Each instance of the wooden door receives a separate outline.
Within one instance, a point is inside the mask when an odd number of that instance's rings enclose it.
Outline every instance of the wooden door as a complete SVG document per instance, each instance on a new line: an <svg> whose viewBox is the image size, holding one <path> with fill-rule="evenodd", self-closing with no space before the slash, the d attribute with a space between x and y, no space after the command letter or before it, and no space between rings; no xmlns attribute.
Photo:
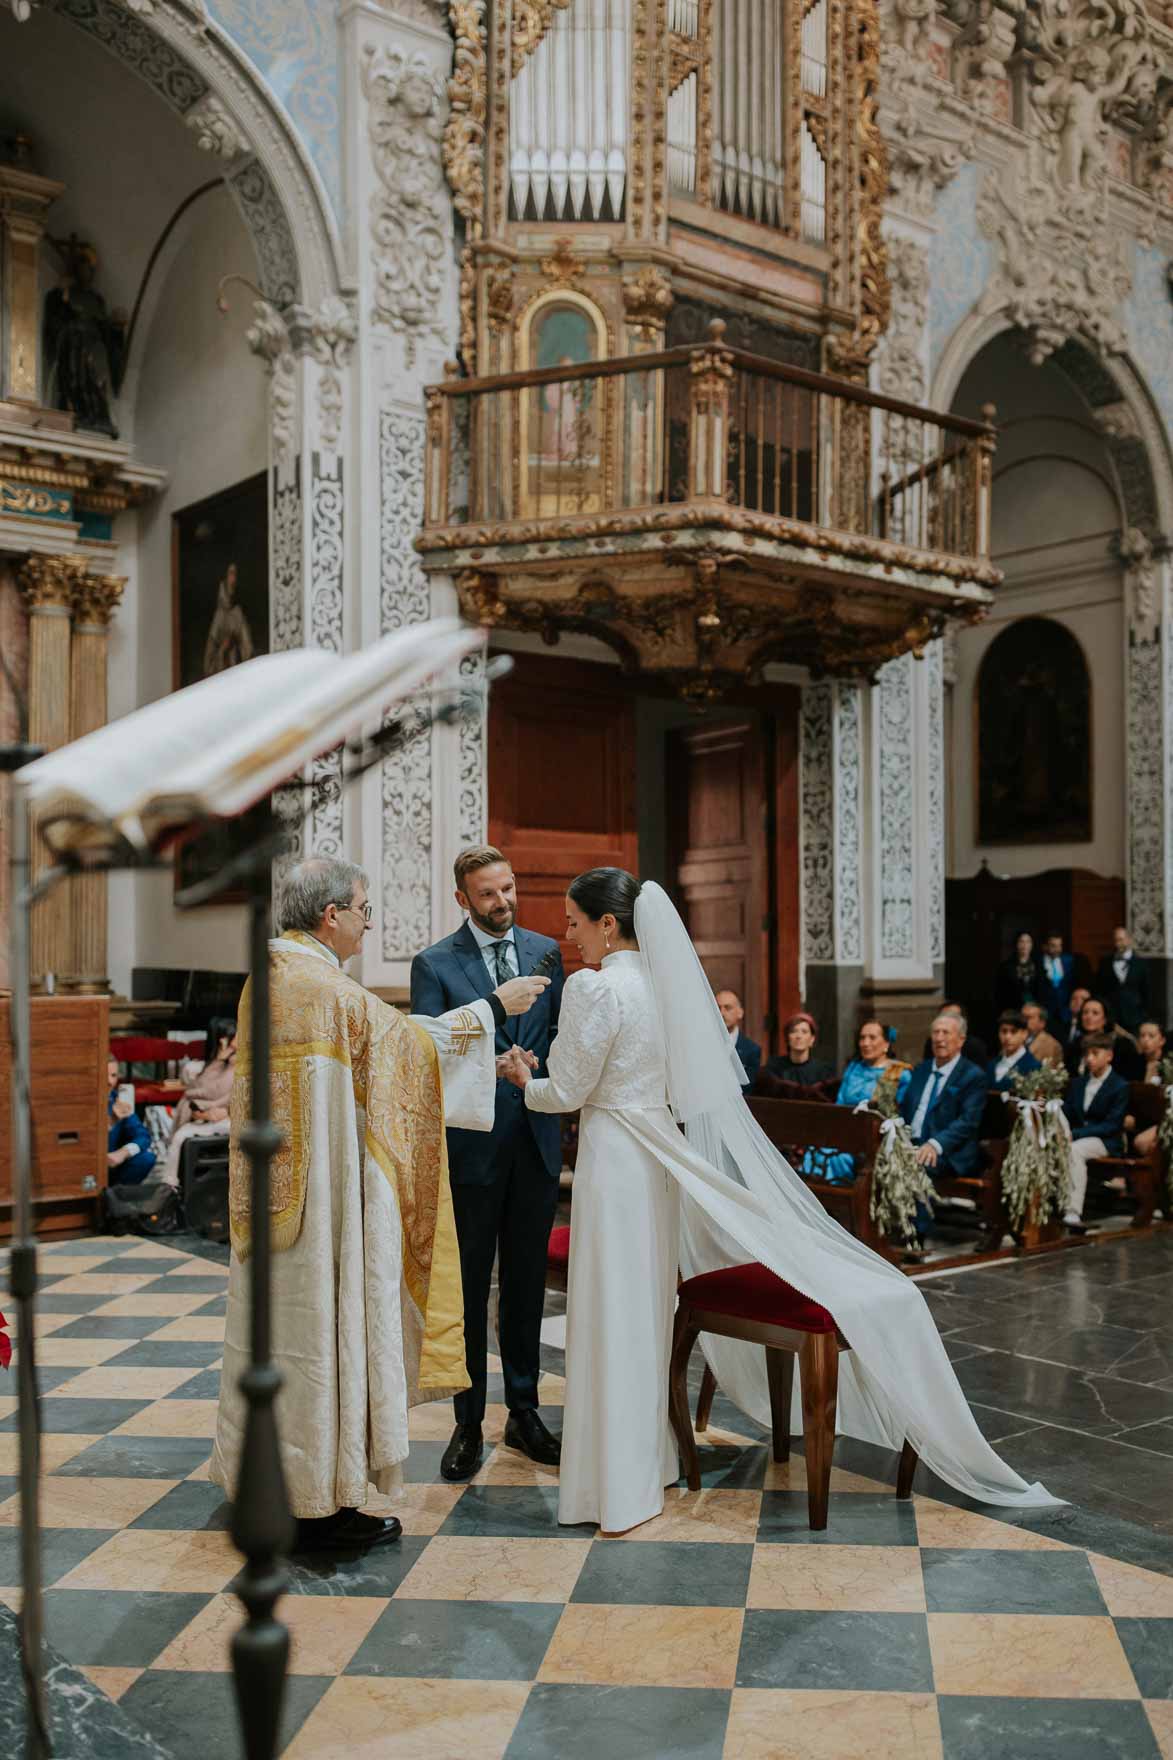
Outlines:
<svg viewBox="0 0 1173 1760"><path fill-rule="evenodd" d="M515 655L515 670L491 690L489 722L489 840L511 860L518 882L519 920L522 926L562 939L565 928L564 896L570 878L595 866L616 866L638 873L638 842L636 812L634 699L630 682L605 667L538 656ZM580 965L576 951L562 943L567 971Z"/></svg>
<svg viewBox="0 0 1173 1760"><path fill-rule="evenodd" d="M731 988L744 1000L746 1033L769 1051L776 1047L778 1020L798 1002L797 713L788 693L779 693L778 712L752 710L677 730L668 736L669 841L675 897L714 990Z"/></svg>

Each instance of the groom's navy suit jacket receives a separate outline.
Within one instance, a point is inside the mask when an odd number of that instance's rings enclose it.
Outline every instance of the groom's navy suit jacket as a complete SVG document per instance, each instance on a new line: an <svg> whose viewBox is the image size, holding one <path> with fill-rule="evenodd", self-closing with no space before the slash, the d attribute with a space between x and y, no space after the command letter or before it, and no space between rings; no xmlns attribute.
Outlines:
<svg viewBox="0 0 1173 1760"><path fill-rule="evenodd" d="M518 1132L529 1130L549 1174L556 1178L561 1170L561 1130L558 1116L533 1112L524 1106L523 1091L506 1080L497 1081L494 1128L490 1133L450 1128L447 1133L450 1177L453 1184L490 1185L496 1176L498 1157L509 1148ZM495 988L479 946L466 921L458 931L417 955L411 964L411 1012L435 1017L479 998L488 998ZM534 1076L544 1076L550 1043L556 1032L564 978L560 954L547 989L525 1015L509 1017L496 1034L496 1052L506 1053L514 1043L534 1053L539 1061ZM520 976L528 976L549 951L558 952L558 942L515 925L514 938Z"/></svg>

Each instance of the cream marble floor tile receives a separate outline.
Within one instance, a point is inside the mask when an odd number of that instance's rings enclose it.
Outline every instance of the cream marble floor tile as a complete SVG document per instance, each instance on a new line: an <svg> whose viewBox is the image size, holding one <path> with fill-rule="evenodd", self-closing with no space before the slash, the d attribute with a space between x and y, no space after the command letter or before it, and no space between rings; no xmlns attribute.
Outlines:
<svg viewBox="0 0 1173 1760"><path fill-rule="evenodd" d="M738 1689L733 1692L722 1760L861 1760L861 1756L899 1756L901 1760L942 1760L942 1743L935 1695L894 1692L862 1692Z"/></svg>
<svg viewBox="0 0 1173 1760"><path fill-rule="evenodd" d="M1139 1691L1113 1623L1109 1617L931 1613L926 1617L937 1693L1032 1698L1139 1698Z"/></svg>
<svg viewBox="0 0 1173 1760"><path fill-rule="evenodd" d="M164 1368L112 1367L90 1367L54 1389L54 1397L70 1397L100 1399L134 1399L157 1400L173 1392L201 1372L197 1367Z"/></svg>
<svg viewBox="0 0 1173 1760"><path fill-rule="evenodd" d="M1046 1535L918 1496L915 1501L919 1545L930 1548L1029 1550L1072 1550L1069 1546Z"/></svg>
<svg viewBox="0 0 1173 1760"><path fill-rule="evenodd" d="M388 1602L385 1597L286 1595L278 1605L278 1616L291 1634L290 1673L341 1675ZM230 1641L245 1619L242 1604L235 1595L224 1593L216 1595L153 1661L153 1668L201 1672L228 1672L231 1668Z"/></svg>
<svg viewBox="0 0 1173 1760"><path fill-rule="evenodd" d="M22 1603L22 1591L18 1588L0 1588L0 1602L7 1606L12 1612L20 1614Z"/></svg>
<svg viewBox="0 0 1173 1760"><path fill-rule="evenodd" d="M528 1683L443 1679L345 1677L334 1682L287 1749L282 1760L388 1760L392 1751L396 1760L447 1760L453 1756L475 1756L475 1760L502 1760L530 1691Z"/></svg>
<svg viewBox="0 0 1173 1760"><path fill-rule="evenodd" d="M151 1590L193 1592L221 1590L237 1573L243 1561L226 1532L137 1529L122 1531L92 1553L58 1582L64 1588Z"/></svg>
<svg viewBox="0 0 1173 1760"><path fill-rule="evenodd" d="M1145 1701L1145 1709L1157 1743L1162 1760L1173 1760L1173 1700Z"/></svg>
<svg viewBox="0 0 1173 1760"><path fill-rule="evenodd" d="M1089 1560L1109 1612L1118 1617L1144 1617L1173 1619L1173 1577L1098 1555L1089 1554Z"/></svg>
<svg viewBox="0 0 1173 1760"><path fill-rule="evenodd" d="M892 1613L925 1611L926 1600L918 1548L854 1545L755 1546L746 1605L751 1608Z"/></svg>
<svg viewBox="0 0 1173 1760"><path fill-rule="evenodd" d="M503 1370L503 1365L501 1359L497 1356L491 1353L487 1353L486 1360L487 1372L490 1374L500 1374Z"/></svg>
<svg viewBox="0 0 1173 1760"><path fill-rule="evenodd" d="M463 1494L464 1486L460 1484L419 1484L403 1483L385 1498L375 1497L363 1507L367 1513L379 1516L395 1516L400 1520L405 1534L419 1536L436 1534Z"/></svg>
<svg viewBox="0 0 1173 1760"><path fill-rule="evenodd" d="M434 1538L395 1591L398 1599L562 1603L568 1600L590 1550L590 1541L504 1537L441 1536Z"/></svg>
<svg viewBox="0 0 1173 1760"><path fill-rule="evenodd" d="M805 1491L808 1487L805 1457L795 1454L789 1461L778 1463L768 1459L764 1484L766 1489ZM843 1494L894 1495L894 1488L882 1482L833 1466L831 1474L830 1489L832 1495Z"/></svg>
<svg viewBox="0 0 1173 1760"><path fill-rule="evenodd" d="M572 1604L565 1608L552 1637L537 1678L542 1682L629 1686L730 1689L734 1686L744 1613L740 1608Z"/></svg>
<svg viewBox="0 0 1173 1760"><path fill-rule="evenodd" d="M519 1486L544 1486L557 1487L559 1480L559 1469L534 1462L520 1451L508 1448L502 1444L495 1448L470 1482L478 1485Z"/></svg>
<svg viewBox="0 0 1173 1760"><path fill-rule="evenodd" d="M43 1276L63 1279L92 1272L97 1266L108 1265L112 1255L96 1250L92 1256L61 1255L55 1258L50 1250L44 1250L38 1256L38 1271ZM40 1301L47 1301L53 1292L47 1289L40 1296Z"/></svg>
<svg viewBox="0 0 1173 1760"><path fill-rule="evenodd" d="M203 1482L211 1482L211 1454L199 1466L185 1477L189 1480Z"/></svg>
<svg viewBox="0 0 1173 1760"><path fill-rule="evenodd" d="M54 1295L88 1295L112 1297L130 1295L154 1280L157 1273L141 1272L137 1274L103 1272L99 1273L84 1273L67 1277L46 1293L47 1297ZM47 1300L45 1308L50 1309L51 1305Z"/></svg>
<svg viewBox="0 0 1173 1760"><path fill-rule="evenodd" d="M187 1276L221 1276L226 1287L230 1270L227 1266L199 1258L187 1258L166 1274L177 1279Z"/></svg>
<svg viewBox="0 0 1173 1760"><path fill-rule="evenodd" d="M190 1315L197 1309L216 1298L206 1293L183 1293L178 1290L174 1293L127 1294L116 1298L93 1310L92 1318L98 1319L105 1315L140 1317L178 1318ZM222 1336L224 1321L222 1317L218 1322L220 1330L215 1336Z"/></svg>
<svg viewBox="0 0 1173 1760"><path fill-rule="evenodd" d="M56 1528L121 1530L135 1520L179 1481L170 1479L75 1477L50 1474L42 1477L40 1495L40 1521L45 1528ZM0 1525L13 1526L19 1522L19 1496L13 1496L0 1505Z"/></svg>
<svg viewBox="0 0 1173 1760"><path fill-rule="evenodd" d="M125 1421L111 1434L187 1438L215 1438L218 1405L216 1400L187 1400L180 1398L167 1398L158 1400Z"/></svg>
<svg viewBox="0 0 1173 1760"><path fill-rule="evenodd" d="M614 1538L633 1543L648 1541L689 1541L719 1543L753 1543L756 1539L761 1506L761 1494L755 1491L710 1489L695 1493L673 1487L666 1490L664 1510L660 1515Z"/></svg>
<svg viewBox="0 0 1173 1760"><path fill-rule="evenodd" d="M135 1341L124 1339L59 1338L50 1337L38 1342L37 1361L47 1367L68 1367L81 1369L99 1366L132 1347Z"/></svg>
<svg viewBox="0 0 1173 1760"><path fill-rule="evenodd" d="M100 1438L95 1434L81 1434L47 1433L41 1437L41 1464L43 1473L50 1474ZM18 1472L19 1439L16 1433L0 1433L0 1474L13 1475Z"/></svg>
<svg viewBox="0 0 1173 1760"><path fill-rule="evenodd" d="M0 1418L7 1418L17 1411L19 1403L18 1398L13 1395L0 1396Z"/></svg>
<svg viewBox="0 0 1173 1760"><path fill-rule="evenodd" d="M538 1388L539 1405L543 1407L563 1405L565 1398L565 1381L564 1377L549 1373L543 1373L539 1379Z"/></svg>
<svg viewBox="0 0 1173 1760"><path fill-rule="evenodd" d="M193 1317L174 1319L149 1335L150 1340L176 1340L220 1344L224 1339L225 1316L208 1316L203 1318Z"/></svg>
<svg viewBox="0 0 1173 1760"><path fill-rule="evenodd" d="M101 1692L114 1701L118 1701L145 1670L139 1668L83 1665L81 1670Z"/></svg>
<svg viewBox="0 0 1173 1760"><path fill-rule="evenodd" d="M432 1402L413 1408L409 1414L409 1436L413 1441L440 1440L447 1442L455 1426L455 1419L450 1400ZM482 1429L487 1445L500 1440L508 1413L503 1404L489 1404L486 1408Z"/></svg>
<svg viewBox="0 0 1173 1760"><path fill-rule="evenodd" d="M142 1240L126 1250L120 1257L130 1260L137 1258L148 1258L154 1260L165 1258L173 1259L176 1263L204 1263L199 1258L160 1241Z"/></svg>

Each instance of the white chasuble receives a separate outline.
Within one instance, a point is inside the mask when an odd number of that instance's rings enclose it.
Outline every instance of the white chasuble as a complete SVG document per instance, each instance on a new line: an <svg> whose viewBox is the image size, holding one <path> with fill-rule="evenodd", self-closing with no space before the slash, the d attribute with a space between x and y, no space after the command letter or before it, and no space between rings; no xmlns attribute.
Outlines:
<svg viewBox="0 0 1173 1760"><path fill-rule="evenodd" d="M462 1291L447 1164L445 1124L490 1130L495 1104L494 1025L490 1005L482 999L436 1019L404 1016L343 973L333 953L309 935L289 931L271 943L272 1112L285 1140L271 1167L269 1226L272 1239L273 1355L284 1379L276 1406L290 1507L298 1518L326 1516L393 1489L408 1451L409 1407L466 1389ZM236 1075L231 1102L230 1193L232 1252L219 1414L210 1477L233 1493L246 1416L238 1382L249 1361L249 1304L252 1231L249 1164L238 1137L252 1110L248 985L240 1002Z"/></svg>

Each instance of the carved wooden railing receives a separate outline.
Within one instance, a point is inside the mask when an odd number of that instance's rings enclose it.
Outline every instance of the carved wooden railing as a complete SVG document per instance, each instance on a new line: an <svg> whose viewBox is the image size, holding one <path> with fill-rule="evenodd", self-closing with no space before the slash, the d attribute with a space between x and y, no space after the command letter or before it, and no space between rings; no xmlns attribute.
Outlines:
<svg viewBox="0 0 1173 1760"><path fill-rule="evenodd" d="M567 364L473 379L454 377L429 388L425 529L555 522L566 531L580 518L605 516L615 530L625 514L685 503L709 503L719 519L736 510L799 525L884 540L914 550L989 561L991 459L995 442L990 405L979 422L921 408L844 380L728 348L719 319L705 344L578 365Z"/></svg>

